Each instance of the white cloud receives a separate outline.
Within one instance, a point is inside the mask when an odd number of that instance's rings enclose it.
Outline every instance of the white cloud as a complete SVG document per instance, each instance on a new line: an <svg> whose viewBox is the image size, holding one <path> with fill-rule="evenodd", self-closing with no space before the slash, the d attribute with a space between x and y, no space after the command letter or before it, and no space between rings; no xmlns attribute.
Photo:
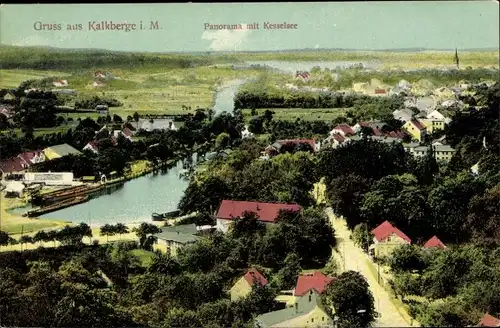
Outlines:
<svg viewBox="0 0 500 328"><path fill-rule="evenodd" d="M204 31L201 38L204 40L209 40L212 42L208 49L215 51L231 51L242 50L240 47L244 44L247 38L251 31L247 29L236 30L232 30L222 29L224 30L208 31ZM242 24L242 26L246 26L246 24Z"/></svg>

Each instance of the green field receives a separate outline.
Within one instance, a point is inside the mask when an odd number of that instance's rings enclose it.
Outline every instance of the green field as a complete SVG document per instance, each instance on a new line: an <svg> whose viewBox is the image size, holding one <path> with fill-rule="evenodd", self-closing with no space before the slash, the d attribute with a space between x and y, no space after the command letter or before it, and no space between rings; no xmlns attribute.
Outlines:
<svg viewBox="0 0 500 328"><path fill-rule="evenodd" d="M78 95L69 100L65 105L72 106L77 99L97 96L117 99L125 105L121 107L110 107L110 115L117 114L125 118L137 111L141 114L166 114L170 115L191 113L197 108L209 108L212 104L217 86L229 80L252 77L258 74L258 70L234 70L228 67L205 66L192 68L178 69L171 69L159 67L140 70L134 67L130 69L110 69L111 74L119 79L103 80L104 87L95 87L91 84L94 83L93 70L68 72L13 70L1 70L0 74L9 78L5 80L0 78L0 88L9 88L17 86L23 81L29 79L38 79L55 76L68 81L68 88L77 90ZM70 118L85 117L98 118L97 114L86 114L67 114Z"/></svg>
<svg viewBox="0 0 500 328"><path fill-rule="evenodd" d="M298 117L302 120L311 121L324 121L328 122L345 115L348 109L341 109L333 108L335 109L325 108L311 108L307 109L303 108L291 108L281 109L273 108L275 109L268 109L276 113L272 116L278 120L284 120L295 121ZM244 109L243 114L247 123L252 117L250 109ZM261 115L266 111L265 107L264 109L257 109L257 114Z"/></svg>
<svg viewBox="0 0 500 328"><path fill-rule="evenodd" d="M130 251L131 254L139 258L140 261L142 266L145 267L149 267L152 261L152 256L153 258L154 254L153 252L141 249L135 249Z"/></svg>

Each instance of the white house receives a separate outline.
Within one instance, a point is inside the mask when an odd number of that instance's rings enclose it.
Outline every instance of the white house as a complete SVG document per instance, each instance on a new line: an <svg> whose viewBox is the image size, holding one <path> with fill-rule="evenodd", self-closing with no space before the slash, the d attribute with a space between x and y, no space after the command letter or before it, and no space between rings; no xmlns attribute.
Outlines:
<svg viewBox="0 0 500 328"><path fill-rule="evenodd" d="M68 86L68 81L66 80L58 80L54 82L53 81L53 85L57 87L63 87Z"/></svg>
<svg viewBox="0 0 500 328"><path fill-rule="evenodd" d="M355 129L351 128L348 124L343 123L338 125L330 131L330 136L332 136L336 134L340 134L341 135L344 137L346 136L353 135L356 133Z"/></svg>
<svg viewBox="0 0 500 328"><path fill-rule="evenodd" d="M245 126L245 130L243 131L242 132L242 139L251 138L255 135L248 130L248 126Z"/></svg>
<svg viewBox="0 0 500 328"><path fill-rule="evenodd" d="M97 154L98 153L98 149L97 145L94 141L90 141L92 142L87 143L83 149L84 150L89 150Z"/></svg>

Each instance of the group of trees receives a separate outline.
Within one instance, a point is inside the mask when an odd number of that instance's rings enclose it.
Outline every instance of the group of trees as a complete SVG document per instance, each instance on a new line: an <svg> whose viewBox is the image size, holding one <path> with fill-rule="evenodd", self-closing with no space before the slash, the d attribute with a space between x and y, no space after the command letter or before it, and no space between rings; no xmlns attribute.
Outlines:
<svg viewBox="0 0 500 328"><path fill-rule="evenodd" d="M76 100L75 103L74 108L77 109L94 109L99 105L105 105L109 107L119 107L123 106L123 103L115 99L110 98L106 98L95 96L91 98L80 99Z"/></svg>
<svg viewBox="0 0 500 328"><path fill-rule="evenodd" d="M234 148L227 158L211 161L208 165L208 169L198 175L197 179L191 181L177 208L187 213L193 211L214 213L223 199L269 202L296 203L306 207L314 203L310 192L315 181L316 183L314 156L308 152L287 153L281 154L267 161L257 160L263 147L258 141L245 139L239 148Z"/></svg>
<svg viewBox="0 0 500 328"><path fill-rule="evenodd" d="M77 246L81 244L84 237L92 238L92 230L86 223L81 223L76 226L71 226L67 225L61 229L57 230L40 230L33 236L23 235L17 240L10 236L5 231L0 231L0 245L17 244L31 244L53 242L55 246L56 241L63 245Z"/></svg>
<svg viewBox="0 0 500 328"><path fill-rule="evenodd" d="M428 304L409 300L411 312L423 326L469 326L477 323L485 312L495 315L500 313L500 278L498 274L500 267L500 247L492 248L487 248L476 245L465 245L444 249L425 250L413 245L405 245L395 250L389 262L394 275L392 283L394 291L404 298L408 296L422 296L431 301L440 300Z"/></svg>
<svg viewBox="0 0 500 328"><path fill-rule="evenodd" d="M402 97L398 96L386 97L374 97L349 93L331 92L289 91L281 90L275 93L258 91L254 92L243 90L236 94L234 101L234 105L236 109L271 108L280 108L284 109L289 108L349 108L353 107L357 104L363 104L384 105L388 102L401 102Z"/></svg>
<svg viewBox="0 0 500 328"><path fill-rule="evenodd" d="M353 239L360 247L367 248L372 239L371 230L387 219L411 238L413 244L397 248L388 260L394 274L393 287L397 294L404 296L424 296L430 303L420 303L411 297L405 300L411 304L411 313L424 326L462 326L473 324L486 312L496 315L500 313L499 303L498 256L500 241L500 139L500 83L491 87L478 90L475 96L479 108L456 114L444 132L450 145L458 150L449 163L438 163L431 149L425 157L416 159L407 154L401 146L396 144L389 145L368 140L363 140L320 153L316 167L318 176L324 176L327 189L327 199L337 213L345 217L348 225L353 231ZM449 247L445 250L422 250L421 245L434 234ZM474 174L470 168L478 164L478 173Z"/></svg>
<svg viewBox="0 0 500 328"><path fill-rule="evenodd" d="M140 245L121 242L113 244L86 246L66 242L59 248L0 253L0 309L3 324L19 326L71 326L102 327L117 326L140 327L251 327L254 316L281 308L274 299L281 288L293 286L301 270L324 265L330 257L331 249L334 245L333 232L327 223L323 213L315 209L307 209L301 213L281 211L276 224L268 229L260 223L254 213L245 213L242 218L236 220L228 234L215 233L181 249L176 259L164 253L155 253L149 264L140 263L138 258L130 251ZM230 301L227 293L232 286L251 266L257 267L272 283L263 288L257 284L249 295L235 302ZM158 232L155 226L145 223L134 230L142 238ZM118 226L106 225L101 228L101 235L120 230ZM28 311L37 303L36 310ZM40 238L49 239L39 233Z"/></svg>
<svg viewBox="0 0 500 328"><path fill-rule="evenodd" d="M324 176L327 187L327 195L336 212L346 217L348 225L352 230L357 224L366 223L369 231L385 220L389 220L408 235L416 242L424 241L433 235L438 235L443 242L454 243L466 242L472 240L499 241L497 232L499 212L493 205L498 199L497 185L500 181L499 168L500 152L498 135L500 131L498 101L499 93L498 84L488 90L486 107L466 114L459 114L454 117L452 123L444 130L451 146L457 149L457 153L449 163L437 163L432 150L424 157L415 159L398 144L389 145L369 140L361 140L336 149L320 152L317 167L317 176ZM479 162L479 176L472 175L470 168ZM482 145L485 138L486 148Z"/></svg>

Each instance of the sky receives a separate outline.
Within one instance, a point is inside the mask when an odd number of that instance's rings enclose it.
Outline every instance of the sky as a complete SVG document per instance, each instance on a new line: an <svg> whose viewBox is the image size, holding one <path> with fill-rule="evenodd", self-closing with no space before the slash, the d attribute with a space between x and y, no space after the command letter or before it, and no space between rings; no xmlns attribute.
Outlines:
<svg viewBox="0 0 500 328"><path fill-rule="evenodd" d="M497 1L448 1L436 2L419 2L272 3L194 4L58 4L0 5L0 43L9 45L32 46L47 46L63 48L93 48L123 51L165 52L182 51L261 51L317 48L371 50L414 48L441 49L454 49L499 48L499 6ZM102 21L118 23L136 24L137 30L127 32L122 30L106 31L92 30L88 23ZM205 30L205 24L242 24L242 28L252 23L259 23L259 29L222 30ZM264 29L264 22L297 24L295 29L279 30ZM43 24L60 24L61 30L36 30L34 26ZM68 30L68 25L82 24L82 30ZM158 22L159 29L150 29L150 21ZM138 29L142 20L144 30Z"/></svg>

